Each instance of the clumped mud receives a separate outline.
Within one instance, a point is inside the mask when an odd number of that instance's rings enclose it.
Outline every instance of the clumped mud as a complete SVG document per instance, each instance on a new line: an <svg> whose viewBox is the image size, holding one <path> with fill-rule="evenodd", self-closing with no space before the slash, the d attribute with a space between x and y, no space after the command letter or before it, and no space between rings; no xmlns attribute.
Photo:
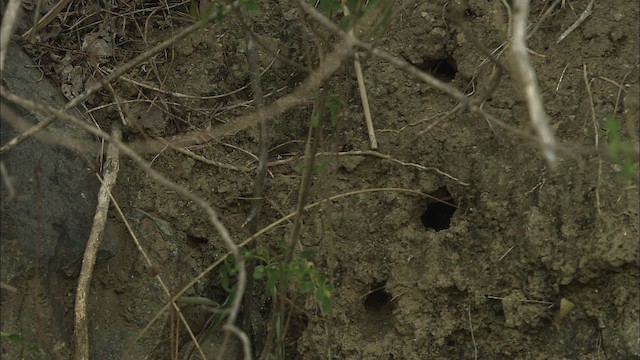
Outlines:
<svg viewBox="0 0 640 360"><path fill-rule="evenodd" d="M595 149L595 141L607 145L606 116L620 119L624 141L632 142L638 131L638 4L621 1L597 2L588 20L558 45L557 38L578 18L590 1L578 0L557 8L527 42L550 120L562 148L557 168L550 169L536 144L521 89L510 75L512 66L507 52L495 52L508 71L482 109L502 123L467 112L441 119L458 104L454 100L376 57L363 56L364 74L381 153L391 156L385 159L367 152L369 145L355 76L350 62L326 85L342 104L336 126L327 128L321 150L343 154L318 156L322 170L314 177L310 202L351 191L387 188L340 198L311 209L305 217L301 249L315 252L314 264L330 277L334 289L331 316L323 317L314 298L299 296L293 317L288 359L631 359L639 355L638 182L623 180L619 166ZM171 320L165 317L134 345L126 347L166 301L153 275L159 272L174 292L227 252L201 208L152 181L130 160L125 158L114 194L157 268L146 269L120 218L113 210L91 293L94 357L120 358L106 353L124 352L131 358L169 359ZM143 140L142 132L159 137L208 128L247 112L251 95L248 82L243 31L232 18L190 37L128 77L151 86L157 70L164 81L162 93L122 80L115 89L124 100L145 99L161 115L138 112L142 131L128 131L127 141ZM445 2L402 1L397 3L387 30L373 34L377 46L469 94L486 91L493 67L469 37L473 34L488 50L503 49L508 37L508 15L502 3L469 0L464 6L460 25L444 20ZM249 212L258 147L256 129L248 129L220 141L190 148L193 152L236 169L207 164L169 149L145 156L158 171L212 203L238 243L250 235L243 226ZM270 121L272 168L267 180L261 227L295 210L311 104L307 102ZM287 1L265 3L254 13L255 30L270 47L295 62L304 59L299 17ZM268 103L295 88L305 75L260 49L259 58ZM174 14L172 26L151 16L146 41L154 45L186 23ZM189 294L225 301L216 270L198 283ZM287 235L291 226L286 222L259 238L258 245L277 251L276 242ZM125 42L112 57L121 61L144 49L140 42ZM185 314L198 330L209 314L189 308ZM533 1L530 20L535 23L550 4ZM267 317L270 304L264 294L258 294L262 316ZM560 316L560 302L575 305L568 314ZM445 202L439 202L414 192L426 193ZM200 98L182 98L174 93L189 94ZM114 118L115 112L103 111L104 116Z"/></svg>

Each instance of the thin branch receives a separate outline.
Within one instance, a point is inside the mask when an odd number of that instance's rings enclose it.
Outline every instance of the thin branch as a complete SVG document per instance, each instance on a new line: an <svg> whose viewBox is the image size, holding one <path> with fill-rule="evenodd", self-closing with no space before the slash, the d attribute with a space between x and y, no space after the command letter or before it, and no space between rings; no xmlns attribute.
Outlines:
<svg viewBox="0 0 640 360"><path fill-rule="evenodd" d="M235 12L243 27L247 51L246 56L251 80L251 84L257 117L259 150L258 157L258 168L254 180L253 197L251 201L251 209L246 223L251 234L257 232L262 207L264 203L264 186L268 169L268 155L269 141L267 120L263 114L264 104L263 90L259 68L252 21L244 9L240 8ZM252 354L247 333L253 330L253 325L257 320L252 317L252 310L254 291L254 284L253 273L257 262L253 259L247 262L247 272L250 274L243 299L243 314L242 325L245 332L235 329L245 348L244 353L245 359L250 359ZM228 337L226 335L218 355L218 359L222 359ZM258 334L250 333L252 339ZM253 250L253 245L247 248Z"/></svg>
<svg viewBox="0 0 640 360"><path fill-rule="evenodd" d="M140 253L145 261L148 268L152 270L155 266L142 246L131 225L118 203L110 191L109 195L111 202L116 210L130 235L137 249ZM206 360L206 358L197 340L197 339L177 304L176 305L175 298L170 304L174 309L178 315L179 320L181 321L200 354L203 358L203 360ZM162 289L167 296L167 297L171 299L172 295L159 272L155 276ZM123 353L127 353L128 346L123 352Z"/></svg>
<svg viewBox="0 0 640 360"><path fill-rule="evenodd" d="M272 119L293 107L308 101L308 96L319 87L321 83L338 70L342 65L345 59L352 54L353 42L348 39L343 39L326 58L324 62L312 73L290 94L280 98L264 108L262 113L265 119ZM213 127L208 130L198 131L176 136L166 139L176 146L184 147L196 145L234 135L240 131L255 125L258 121L256 112L240 116L226 123ZM134 151L147 153L156 152L163 148L165 144L157 140L148 140L129 144Z"/></svg>
<svg viewBox="0 0 640 360"><path fill-rule="evenodd" d="M66 6L72 1L70 0L59 0L58 3L49 10L39 21L39 22L22 35L23 39L27 37L32 33L30 32L36 31L43 28L51 22L62 10Z"/></svg>
<svg viewBox="0 0 640 360"><path fill-rule="evenodd" d="M592 118L592 120L594 131L594 138L595 148L598 149L599 147L599 140L598 123L596 117L592 91L591 90L591 81L589 81L586 63L583 62L583 78L587 91ZM597 182L595 191L596 205L596 209L599 215L601 212L601 207L600 190L602 179L602 159L598 153L598 167Z"/></svg>
<svg viewBox="0 0 640 360"><path fill-rule="evenodd" d="M85 139L76 138L69 136L63 138L49 131L40 131L33 136L43 143L63 147L78 153L94 153L100 150L100 147L95 144L95 141L92 141ZM19 115L8 105L3 102L0 105L0 116L2 120L7 122L17 132L25 131L33 126L33 124ZM2 91L7 91L4 87Z"/></svg>
<svg viewBox="0 0 640 360"><path fill-rule="evenodd" d="M469 184L435 167L429 167L421 165L416 163L406 162L395 158L390 155L384 154L377 151L348 151L350 152L328 153L321 153L318 155L336 155L340 156L351 155L360 155L371 156L376 157L394 162L403 166L413 167L422 170L432 170L443 176L455 181L461 185L465 186L469 186Z"/></svg>
<svg viewBox="0 0 640 360"><path fill-rule="evenodd" d="M235 326L228 324L227 323L224 327L225 330L235 335L239 338L243 348L244 360L251 360L252 358L251 345L247 334Z"/></svg>
<svg viewBox="0 0 640 360"><path fill-rule="evenodd" d="M0 95L10 101L21 106L29 107L34 110L52 115L76 125L93 135L101 138L112 143L124 154L128 156L135 162L153 179L160 184L170 189L187 198L203 209L207 213L209 220L220 235L225 245L234 256L238 269L237 289L236 295L229 310L229 315L227 320L227 324L234 324L238 315L246 283L246 271L244 258L240 252L238 247L232 239L228 230L219 218L217 213L209 203L201 197L191 192L186 188L168 179L154 169L138 154L119 140L100 130L62 111L40 103L36 103L25 99L7 91L4 87L0 87Z"/></svg>
<svg viewBox="0 0 640 360"><path fill-rule="evenodd" d="M202 271L180 290L174 296L169 302L164 305L140 332L137 337L138 339L144 335L154 324L160 317L162 313L166 312L173 302L177 301L182 295L190 289L224 261L229 256L233 253L228 252L215 262ZM389 192L397 192L415 195L431 199L437 201L441 200L419 191L411 189L395 188L373 188L371 189L364 189L356 190L332 196L326 198L308 205L303 209L306 211L321 205L340 199L352 196L366 193ZM268 225L238 244L239 247L246 246L267 232L296 216L297 212L295 211Z"/></svg>
<svg viewBox="0 0 640 360"><path fill-rule="evenodd" d="M470 307L467 308L469 323L471 336L474 349L474 360L477 360L478 358L478 351L477 344L475 338L473 329L473 325L471 315Z"/></svg>
<svg viewBox="0 0 640 360"><path fill-rule="evenodd" d="M117 68L107 76L94 83L90 86L82 93L70 101L63 107L62 111L68 111L86 100L92 95L100 90L105 86L118 78L149 58L159 53L170 46L201 28L201 22L196 22L175 35L171 38L159 44L125 64ZM30 137L37 132L55 122L56 116L50 116L44 120L11 140L0 148L0 154L4 154L26 139Z"/></svg>
<svg viewBox="0 0 640 360"><path fill-rule="evenodd" d="M87 322L87 301L89 288L96 259L96 255L102 239L110 202L109 197L109 193L116 182L119 169L119 152L117 147L110 143L107 149L106 161L104 169L104 180L100 188L98 195L96 210L90 235L85 250L78 282L74 313L75 317L74 326L75 360L89 360L89 344ZM122 131L120 126L117 122L113 122L111 137L119 141L122 136Z"/></svg>
<svg viewBox="0 0 640 360"><path fill-rule="evenodd" d="M364 50L392 64L398 68L412 75L422 81L430 85L436 89L448 94L457 100L465 104L469 101L465 94L453 87L420 70L402 59L395 57L384 51L358 39L352 32L346 32L340 29L340 27L327 18L304 0L297 0L298 5L312 18L333 33L343 39L352 42L355 46Z"/></svg>
<svg viewBox="0 0 640 360"><path fill-rule="evenodd" d="M563 40L585 21L592 13L593 7L595 0L591 0L587 7L586 8L582 13L578 19L558 38L557 43L559 43Z"/></svg>
<svg viewBox="0 0 640 360"><path fill-rule="evenodd" d="M2 24L0 27L0 74L4 68L4 63L9 46L10 41L16 26L20 11L22 0L10 0L5 9L4 15L2 19Z"/></svg>
<svg viewBox="0 0 640 360"><path fill-rule="evenodd" d="M555 0L538 19L533 28L529 31L527 35L527 39L531 38L539 29L540 27L547 19L551 14L552 11L559 5L562 0Z"/></svg>
<svg viewBox="0 0 640 360"><path fill-rule="evenodd" d="M359 57L356 53L354 61L354 66L357 78L358 85L366 123L370 144L372 150L377 150L378 145L372 120L370 110L368 98L366 90L366 86L364 82L364 77L362 72L362 68L360 62Z"/></svg>
<svg viewBox="0 0 640 360"><path fill-rule="evenodd" d="M286 295L289 290L289 275L285 268L292 260L296 249L298 245L302 229L302 221L311 187L313 168L317 151L321 137L322 131L322 122L324 109L326 105L327 93L327 89L325 86L316 101L312 112L304 155L303 171L300 182L293 226L291 233L287 242L287 248L285 251L284 261L280 263L280 280L276 290L277 302L274 298L275 304L271 316L269 328L264 348L260 357L261 360L269 358L271 346L276 335L279 342L284 343L284 335L280 332L276 332L276 323L282 319L287 313L286 304L281 300L287 297ZM286 333L286 326L283 328Z"/></svg>
<svg viewBox="0 0 640 360"><path fill-rule="evenodd" d="M538 136L543 154L551 168L555 168L557 161L557 144L552 130L549 125L548 116L545 111L537 80L536 75L530 61L526 44L526 26L528 21L529 11L529 0L514 0L513 19L513 35L511 43L511 51L514 62L523 87L528 107L531 123Z"/></svg>
<svg viewBox="0 0 640 360"><path fill-rule="evenodd" d="M7 169L4 163L4 161L0 161L0 176L2 177L2 181L7 189L8 195L6 201L11 202L16 199L17 193L14 184L14 182Z"/></svg>
<svg viewBox="0 0 640 360"><path fill-rule="evenodd" d="M193 158L198 161L211 165L225 169L242 172L248 172L252 170L245 167L241 167L224 163L209 159L203 156L197 154L188 149L175 146L168 142L165 144L172 149L178 152Z"/></svg>

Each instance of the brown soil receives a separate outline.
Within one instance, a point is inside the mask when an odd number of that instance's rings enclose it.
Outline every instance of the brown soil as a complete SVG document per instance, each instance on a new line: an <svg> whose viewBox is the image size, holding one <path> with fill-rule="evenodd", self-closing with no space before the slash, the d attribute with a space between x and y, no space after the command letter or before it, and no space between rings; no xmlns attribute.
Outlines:
<svg viewBox="0 0 640 360"><path fill-rule="evenodd" d="M342 155L319 155L320 170L313 180L310 202L356 190L387 188L344 197L316 207L306 213L300 249L314 251L314 264L332 280L332 313L323 317L313 296L296 295L286 359L631 359L640 355L639 297L638 183L621 178L620 166L595 149L594 142L609 143L605 117L612 115L621 120L623 140L631 143L638 132L638 3L622 1L595 2L592 15L560 44L556 40L580 15L590 1L576 0L554 10L527 43L551 123L562 149L557 169L550 169L535 142L523 93L513 78L507 50L496 54L509 70L482 109L507 125L503 126L468 111L440 121L439 116L455 108L456 101L376 57L364 56L362 61L380 153L392 156L387 160L368 153L369 144L353 66L348 63L326 85L341 104L336 126L327 126L321 151ZM132 160L124 158L114 194L157 269L146 268L123 223L113 208L89 300L93 358L170 359L172 320L164 316L135 345L130 344L164 304L167 297L151 275L157 270L174 292L227 252L201 208L148 178ZM377 46L469 94L486 90L493 67L469 37L470 33L490 50L501 49L508 35L508 16L502 3L470 0L463 5L463 27L443 20L444 1L427 2L407 0L396 3L390 25L382 32L368 33ZM233 170L214 166L170 150L144 155L156 170L211 202L238 243L250 235L243 226L249 212L256 162L257 130L249 128L218 142L190 147L198 155L243 169ZM147 84L172 92L203 97L231 92L249 83L242 29L231 15L209 31L196 33L127 76ZM119 81L114 91L125 100L153 99L154 115L130 106L148 135L169 136L210 127L250 111L250 88L219 98L185 99ZM272 160L291 160L271 167L260 225L264 227L296 209L303 154L312 105L311 100L269 121ZM260 2L260 10L251 13L258 34L283 56L298 62L305 58L300 20L287 1ZM158 11L138 19L148 18L145 42L131 22L117 38L118 46L103 66L112 67L164 40L187 24L185 5L168 10L158 7ZM305 75L260 49L259 57L267 103L293 90ZM187 294L224 301L217 268ZM286 222L259 238L257 244L276 253L276 242L289 234L291 226ZM196 332L210 315L194 306L184 312ZM258 311L267 321L270 302L259 282ZM535 24L550 2L533 2L530 19ZM64 29L50 41L78 47ZM95 112L101 125L118 118L116 111ZM70 354L69 341L52 332L51 337L66 344L52 353ZM107 92L91 100L88 109L112 101ZM558 316L562 298L576 305L566 316ZM218 333L204 346L212 358L220 339ZM418 191L445 200L445 204L399 189ZM126 136L129 142L145 138L131 129ZM3 305L21 309L14 299L3 299ZM234 343L230 359L240 350ZM42 58L53 69L53 60Z"/></svg>

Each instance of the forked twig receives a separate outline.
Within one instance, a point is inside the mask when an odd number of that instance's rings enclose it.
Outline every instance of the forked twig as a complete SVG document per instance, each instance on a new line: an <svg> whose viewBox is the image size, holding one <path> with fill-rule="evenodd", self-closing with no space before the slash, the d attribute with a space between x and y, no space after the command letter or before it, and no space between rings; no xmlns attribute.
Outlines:
<svg viewBox="0 0 640 360"><path fill-rule="evenodd" d="M586 20L592 13L593 7L595 0L591 0L587 7L586 8L582 13L578 19L562 34L560 36L557 41L557 43L559 43L563 40L570 34Z"/></svg>

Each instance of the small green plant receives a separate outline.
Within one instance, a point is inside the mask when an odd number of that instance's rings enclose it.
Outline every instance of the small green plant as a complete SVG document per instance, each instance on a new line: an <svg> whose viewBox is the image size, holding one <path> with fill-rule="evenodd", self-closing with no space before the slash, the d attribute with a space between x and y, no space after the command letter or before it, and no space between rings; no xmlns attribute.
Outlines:
<svg viewBox="0 0 640 360"><path fill-rule="evenodd" d="M26 344L23 338L19 335L14 333L4 332L0 332L0 336L5 338L16 345L21 347L21 352L20 358L23 359L26 354L30 354L45 355L45 352L39 347Z"/></svg>
<svg viewBox="0 0 640 360"><path fill-rule="evenodd" d="M315 255L308 250L302 252L284 267L290 284L303 294L313 293L323 313L328 314L330 310L332 288L326 276L318 271L311 261ZM218 311L212 317L207 328L198 340L204 342L214 331L220 327L228 315L227 311L231 305L236 295L236 288L234 279L238 272L234 255L229 255L220 266L219 273L219 284L228 294L222 305L214 300L205 297L187 296L180 298L180 303L186 305L195 305L215 307ZM264 279L267 292L271 295L275 295L277 287L282 277L280 262L276 261L266 248L261 247L250 250L242 248L243 257L248 261L254 259L259 262L254 271L254 280ZM286 249L286 242L282 239L278 244L279 249Z"/></svg>
<svg viewBox="0 0 640 360"><path fill-rule="evenodd" d="M620 167L620 177L625 182L629 182L632 178L634 173L638 173L638 163L634 157L634 156L631 144L627 141L623 140L621 136L621 130L619 121L614 116L608 116L606 119L606 125L608 132L608 152L613 162Z"/></svg>
<svg viewBox="0 0 640 360"><path fill-rule="evenodd" d="M318 270L313 263L314 253L309 250L304 250L289 263L282 266L279 262L271 260L271 257L258 258L263 263L256 266L253 276L256 280L265 279L265 285L268 293L274 295L277 290L277 286L282 278L281 268L285 271L290 284L303 294L313 294L324 314L330 313L331 303L332 287L327 277ZM279 242L279 247L286 248L286 244L283 240Z"/></svg>

